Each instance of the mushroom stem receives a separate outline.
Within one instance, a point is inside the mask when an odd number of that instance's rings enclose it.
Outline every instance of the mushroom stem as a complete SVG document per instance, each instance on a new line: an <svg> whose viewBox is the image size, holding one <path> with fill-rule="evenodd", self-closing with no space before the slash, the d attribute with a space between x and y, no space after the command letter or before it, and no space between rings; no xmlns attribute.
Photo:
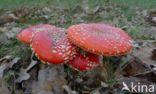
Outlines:
<svg viewBox="0 0 156 94"><path fill-rule="evenodd" d="M33 60L34 52L32 51L30 59L31 59L32 62Z"/></svg>
<svg viewBox="0 0 156 94"><path fill-rule="evenodd" d="M108 65L106 63L107 62L101 63L99 67L94 70L95 72L96 70L96 74L97 72L102 79L102 81L106 81L105 82L109 80L110 78L111 80L110 76L108 68L107 69Z"/></svg>
<svg viewBox="0 0 156 94"><path fill-rule="evenodd" d="M100 67L99 65L100 68L100 72L101 70L100 74L102 78L105 78L102 80L107 81L112 78L111 77L112 74L110 70L110 66L111 66L109 61L104 61L103 58L104 58L103 55L100 55L99 57Z"/></svg>
<svg viewBox="0 0 156 94"><path fill-rule="evenodd" d="M107 82L110 78L111 80L110 74L111 76L111 74L108 67L109 67L109 62L104 62L103 65L102 72L104 73L104 77Z"/></svg>
<svg viewBox="0 0 156 94"><path fill-rule="evenodd" d="M99 57L100 66L103 66L103 56L101 54Z"/></svg>

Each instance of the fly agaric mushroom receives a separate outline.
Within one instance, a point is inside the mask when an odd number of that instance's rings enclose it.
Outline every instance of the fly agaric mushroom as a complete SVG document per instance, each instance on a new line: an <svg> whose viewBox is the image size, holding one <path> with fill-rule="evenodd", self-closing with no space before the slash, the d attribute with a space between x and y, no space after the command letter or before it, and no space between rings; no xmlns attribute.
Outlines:
<svg viewBox="0 0 156 94"><path fill-rule="evenodd" d="M67 36L65 31L66 31L65 29L61 28L54 28L54 29L50 31L46 30L48 31L39 32L35 33L32 39L31 45L32 49L38 58L45 63L59 64L64 62L68 62L68 61L73 59L76 54L76 47L74 46L68 41Z"/></svg>
<svg viewBox="0 0 156 94"><path fill-rule="evenodd" d="M18 39L22 42L28 44L30 44L30 42L34 33L37 32L41 31L45 31L49 30L50 32L53 28L57 28L55 26L47 24L41 24L37 25L34 25L27 28L21 31L17 36Z"/></svg>
<svg viewBox="0 0 156 94"><path fill-rule="evenodd" d="M119 28L114 27L109 25L97 23L92 23L90 24L82 24L74 25L68 28L67 31L67 35L69 39L72 43L86 51L99 55L109 56L113 56L122 55L129 52L132 48L132 44L131 39L128 35L128 34L124 32L124 31Z"/></svg>
<svg viewBox="0 0 156 94"><path fill-rule="evenodd" d="M79 54L81 53L77 54L75 58L69 62L67 64L72 68L79 71L87 71L93 69L99 65L100 65L100 61L99 63L100 57L99 56L91 53L88 53L84 55L85 54Z"/></svg>

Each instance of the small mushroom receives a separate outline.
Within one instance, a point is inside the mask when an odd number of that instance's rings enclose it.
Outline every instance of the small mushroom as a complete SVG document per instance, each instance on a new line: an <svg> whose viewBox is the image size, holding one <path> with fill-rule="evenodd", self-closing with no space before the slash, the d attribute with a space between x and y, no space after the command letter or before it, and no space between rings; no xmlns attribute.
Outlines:
<svg viewBox="0 0 156 94"><path fill-rule="evenodd" d="M69 42L67 38L66 31L65 29L61 28L53 28L55 29L48 31L50 30L35 33L33 36L31 44L32 49L38 58L44 62L45 63L59 64L64 62L68 62L68 61L73 59L76 54L76 47Z"/></svg>
<svg viewBox="0 0 156 94"><path fill-rule="evenodd" d="M91 53L84 54L78 53L80 54L77 54L75 58L69 62L67 64L72 68L79 71L86 71L91 70L100 65L100 61L99 63L100 57L99 56Z"/></svg>
<svg viewBox="0 0 156 94"><path fill-rule="evenodd" d="M22 42L28 44L30 44L33 34L40 31L48 31L46 30L51 31L54 27L55 29L55 26L47 24L40 24L38 25L34 25L22 30L17 36L18 39Z"/></svg>
<svg viewBox="0 0 156 94"><path fill-rule="evenodd" d="M123 29L118 28L108 25L100 23L91 23L89 24L82 24L74 25L68 28L67 31L67 35L69 39L72 43L86 51L99 55L110 56L116 56L123 55L131 51L132 47L132 40L128 35L127 33L122 30Z"/></svg>

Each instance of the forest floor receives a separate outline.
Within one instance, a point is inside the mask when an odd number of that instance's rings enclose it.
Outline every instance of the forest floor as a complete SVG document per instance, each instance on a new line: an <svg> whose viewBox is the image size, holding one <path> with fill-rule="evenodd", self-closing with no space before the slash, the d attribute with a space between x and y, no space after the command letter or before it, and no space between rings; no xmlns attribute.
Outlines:
<svg viewBox="0 0 156 94"><path fill-rule="evenodd" d="M43 0L34 0L30 1L26 0L1 0L0 3L0 94L134 94L138 92L141 94L156 94L156 5L156 0L136 0ZM46 23L55 25L59 27L67 28L71 25L81 23L97 23L95 22L110 24L114 26L119 27L126 31L133 39L134 43L134 47L131 53L127 55L122 56L118 57L107 57L103 59L104 63L107 67L103 68L99 67L91 71L85 72L79 72L72 69L65 65L46 65L42 63L33 55L31 50L29 46L18 41L16 37L19 32L23 29L34 24ZM136 85L141 87L141 85L147 85L149 89L150 85L154 85L154 92L144 90L143 92L139 91L138 90L134 92L128 91L122 91L123 85L123 81L130 89L132 82Z"/></svg>

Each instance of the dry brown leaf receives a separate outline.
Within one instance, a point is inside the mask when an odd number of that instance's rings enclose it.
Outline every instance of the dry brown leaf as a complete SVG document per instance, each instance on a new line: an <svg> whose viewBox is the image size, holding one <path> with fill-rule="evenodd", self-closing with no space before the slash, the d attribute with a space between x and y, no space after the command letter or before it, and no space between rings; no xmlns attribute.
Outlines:
<svg viewBox="0 0 156 94"><path fill-rule="evenodd" d="M0 32L4 32L8 30L7 29L6 27L0 27Z"/></svg>
<svg viewBox="0 0 156 94"><path fill-rule="evenodd" d="M138 49L133 50L133 53L132 54L137 57L145 63L145 64L150 65L155 65L156 63L156 61L155 61L151 59L152 53L152 52L156 47L156 42L147 42L147 45L144 45L142 46ZM143 43L144 43L144 42L143 41Z"/></svg>
<svg viewBox="0 0 156 94"><path fill-rule="evenodd" d="M62 86L66 84L66 82L65 78L66 74L65 75L63 65L49 65L49 66L45 68L45 65L42 65L43 69L42 67L39 71L38 77L38 81L34 82L36 81L33 82L32 87L32 92L33 94L37 94L42 91L46 91L56 94L63 94L64 90L63 92L63 88Z"/></svg>
<svg viewBox="0 0 156 94"><path fill-rule="evenodd" d="M136 63L138 62L134 60L126 66L123 71L124 72L123 75L126 76L132 76L142 73L146 72L147 70L144 66L139 63Z"/></svg>
<svg viewBox="0 0 156 94"><path fill-rule="evenodd" d="M5 56L4 57L0 59L0 62L4 61L2 60L7 60L11 58L11 56L9 55Z"/></svg>
<svg viewBox="0 0 156 94"><path fill-rule="evenodd" d="M155 61L156 61L156 49L153 49L151 59Z"/></svg>
<svg viewBox="0 0 156 94"><path fill-rule="evenodd" d="M14 21L18 19L13 13L5 13L7 14L2 14L4 15L0 16L0 25L10 22Z"/></svg>
<svg viewBox="0 0 156 94"><path fill-rule="evenodd" d="M150 11L148 17L147 16L149 23L150 21L151 25L155 26L156 24L156 10L152 10L154 11Z"/></svg>

